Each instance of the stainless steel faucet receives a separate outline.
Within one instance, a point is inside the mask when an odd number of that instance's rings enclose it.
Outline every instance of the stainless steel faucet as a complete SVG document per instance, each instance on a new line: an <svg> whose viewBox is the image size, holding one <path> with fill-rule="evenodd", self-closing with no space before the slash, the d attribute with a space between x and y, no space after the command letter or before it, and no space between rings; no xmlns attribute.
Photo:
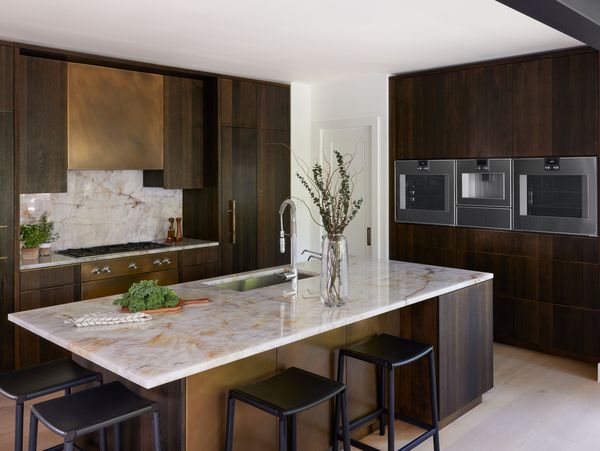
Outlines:
<svg viewBox="0 0 600 451"><path fill-rule="evenodd" d="M296 207L294 202L290 199L286 199L282 203L279 209L280 221L280 252L285 254L285 233L283 223L283 217L286 207L290 206L291 222L291 230L289 235L290 237L291 268L289 272L283 272L287 279L294 278L297 280L298 271L297 270L297 237L296 214Z"/></svg>

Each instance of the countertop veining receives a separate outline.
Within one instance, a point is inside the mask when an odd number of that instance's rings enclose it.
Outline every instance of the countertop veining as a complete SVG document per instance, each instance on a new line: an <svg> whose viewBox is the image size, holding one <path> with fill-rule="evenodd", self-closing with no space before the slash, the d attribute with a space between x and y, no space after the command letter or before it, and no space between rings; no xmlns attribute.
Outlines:
<svg viewBox="0 0 600 451"><path fill-rule="evenodd" d="M10 314L10 321L145 388L151 388L343 326L492 279L493 274L402 262L352 258L350 262L350 298L345 306L337 308L329 308L322 305L319 299L319 277L315 277L299 280L297 292L292 291L290 282L242 293L218 288L201 281L179 284L171 287L183 298L209 297L212 302L206 305L187 306L181 312L168 314L155 314L152 321L136 324L86 328L76 328L63 324L66 319L92 312L115 312L118 308L111 303L117 296L89 300ZM318 274L319 262L301 263L300 270ZM255 273L273 272L280 269L273 268Z"/></svg>
<svg viewBox="0 0 600 451"><path fill-rule="evenodd" d="M185 238L184 240L173 244L163 248L116 253L77 258L72 257L52 252L50 257L41 257L38 259L29 261L21 259L20 264L20 269L25 270L40 269L50 267L67 266L87 262L143 255L156 253L160 253L214 246L219 246L218 242Z"/></svg>

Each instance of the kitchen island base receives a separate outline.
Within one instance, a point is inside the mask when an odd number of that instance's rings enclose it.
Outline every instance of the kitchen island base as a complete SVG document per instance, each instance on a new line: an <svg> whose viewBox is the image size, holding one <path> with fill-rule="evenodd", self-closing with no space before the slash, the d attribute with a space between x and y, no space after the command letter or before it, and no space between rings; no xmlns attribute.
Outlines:
<svg viewBox="0 0 600 451"><path fill-rule="evenodd" d="M482 402L482 394L493 387L492 324L492 280L475 285L364 320L190 376L185 379L147 390L119 378L131 388L143 395L159 401L161 408L162 443L165 450L220 451L224 449L227 398L229 389L268 377L287 367L296 366L329 378L336 378L337 350L343 346L363 340L379 333L388 333L434 345L436 354L441 427L445 426ZM275 451L277 447L277 423L273 416L240 402L236 409L234 449L249 451ZM397 407L401 413L416 416L426 421L430 421L429 390L426 362L417 362L396 371ZM349 358L346 370L348 389L350 417L355 418L374 409L376 398L374 366ZM298 450L328 450L333 405L330 401L298 416ZM151 450L150 417L131 423L123 428L123 449ZM373 431L372 427L367 426L352 433L353 438L362 438ZM82 362L88 366L103 372L107 380L114 380L116 376L93 364Z"/></svg>

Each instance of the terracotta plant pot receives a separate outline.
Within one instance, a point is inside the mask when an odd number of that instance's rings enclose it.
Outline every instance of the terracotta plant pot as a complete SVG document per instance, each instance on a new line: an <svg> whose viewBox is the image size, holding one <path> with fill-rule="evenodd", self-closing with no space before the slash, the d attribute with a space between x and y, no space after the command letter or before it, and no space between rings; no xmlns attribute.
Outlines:
<svg viewBox="0 0 600 451"><path fill-rule="evenodd" d="M22 248L21 253L22 258L25 260L29 260L38 259L39 257L39 248Z"/></svg>

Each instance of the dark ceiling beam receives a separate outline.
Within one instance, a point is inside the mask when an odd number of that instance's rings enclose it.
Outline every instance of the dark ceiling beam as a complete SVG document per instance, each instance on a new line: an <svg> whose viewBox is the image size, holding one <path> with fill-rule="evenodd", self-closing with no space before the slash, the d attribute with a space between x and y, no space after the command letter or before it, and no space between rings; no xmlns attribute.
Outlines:
<svg viewBox="0 0 600 451"><path fill-rule="evenodd" d="M496 0L499 2L582 42L600 50L600 1L596 0Z"/></svg>

